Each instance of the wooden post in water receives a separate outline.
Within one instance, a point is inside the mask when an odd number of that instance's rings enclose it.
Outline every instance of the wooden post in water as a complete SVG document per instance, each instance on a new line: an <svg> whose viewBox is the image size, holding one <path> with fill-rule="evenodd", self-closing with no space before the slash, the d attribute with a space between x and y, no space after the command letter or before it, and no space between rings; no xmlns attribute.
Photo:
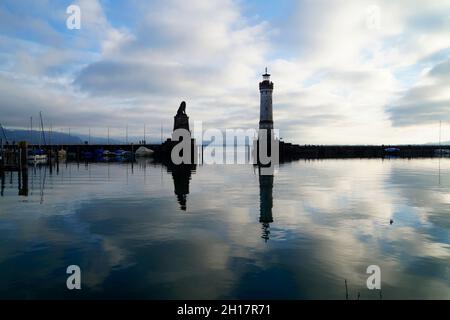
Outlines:
<svg viewBox="0 0 450 320"><path fill-rule="evenodd" d="M52 161L53 151L51 147L50 148L48 152L48 159L49 173L52 174L53 172L53 165Z"/></svg>
<svg viewBox="0 0 450 320"><path fill-rule="evenodd" d="M0 169L0 181L1 187L0 192L0 196L3 196L5 187L5 174L3 169L1 167Z"/></svg>
<svg viewBox="0 0 450 320"><path fill-rule="evenodd" d="M13 147L12 157L12 161L9 163L14 167L19 167L21 163L20 159L20 155L18 146L14 144L13 143L12 149Z"/></svg>
<svg viewBox="0 0 450 320"><path fill-rule="evenodd" d="M19 160L19 195L22 196L28 196L28 163L27 159L28 155L28 143L25 141L21 141L23 142L19 142L18 148Z"/></svg>
<svg viewBox="0 0 450 320"><path fill-rule="evenodd" d="M4 154L3 139L0 138L0 173L3 174L4 170Z"/></svg>
<svg viewBox="0 0 450 320"><path fill-rule="evenodd" d="M3 193L5 189L5 172L3 168L4 153L3 152L3 141L4 140L0 139L0 143L1 147L0 152L1 157L2 157L0 161L0 185L1 183L0 196L4 197L3 196Z"/></svg>
<svg viewBox="0 0 450 320"><path fill-rule="evenodd" d="M27 159L28 153L28 143L25 141L21 141L23 142L19 142L19 154L20 164L20 168L27 168L28 163Z"/></svg>
<svg viewBox="0 0 450 320"><path fill-rule="evenodd" d="M49 169L50 174L52 174L52 159L53 151L51 146L49 146L47 150L47 158Z"/></svg>
<svg viewBox="0 0 450 320"><path fill-rule="evenodd" d="M55 161L58 166L59 163L59 154L58 145L56 145L55 150Z"/></svg>
<svg viewBox="0 0 450 320"><path fill-rule="evenodd" d="M347 281L345 278L345 284L346 296L346 300L348 300L348 290Z"/></svg>
<svg viewBox="0 0 450 320"><path fill-rule="evenodd" d="M19 193L18 191L19 196L21 195L22 185L22 170L23 172L22 165L22 154L19 150L19 160L18 177L18 187Z"/></svg>

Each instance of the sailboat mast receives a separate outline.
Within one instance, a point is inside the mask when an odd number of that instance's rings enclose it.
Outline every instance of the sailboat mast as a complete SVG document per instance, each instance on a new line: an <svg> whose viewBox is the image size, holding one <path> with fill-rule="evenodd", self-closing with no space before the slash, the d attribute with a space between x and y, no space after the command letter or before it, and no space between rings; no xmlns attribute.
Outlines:
<svg viewBox="0 0 450 320"><path fill-rule="evenodd" d="M33 142L33 118L31 115L30 120L30 142L29 140L30 146Z"/></svg>
<svg viewBox="0 0 450 320"><path fill-rule="evenodd" d="M44 145L46 145L46 141L45 136L43 123L42 114L40 111L39 115L40 114L41 130L44 143Z"/></svg>
<svg viewBox="0 0 450 320"><path fill-rule="evenodd" d="M3 135L5 139L5 143L8 143L8 141L6 133L2 125L0 123L0 127L2 131Z"/></svg>
<svg viewBox="0 0 450 320"><path fill-rule="evenodd" d="M439 147L440 157L442 157L442 153L441 142L441 128L442 122L440 119L439 126Z"/></svg>
<svg viewBox="0 0 450 320"><path fill-rule="evenodd" d="M441 148L441 131L442 121L440 121L439 124L439 145Z"/></svg>

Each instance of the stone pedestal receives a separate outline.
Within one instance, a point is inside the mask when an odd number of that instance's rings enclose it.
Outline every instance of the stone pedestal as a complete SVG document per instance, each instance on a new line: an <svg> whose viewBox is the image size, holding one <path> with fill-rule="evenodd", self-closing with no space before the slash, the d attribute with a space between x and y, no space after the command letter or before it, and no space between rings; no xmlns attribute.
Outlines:
<svg viewBox="0 0 450 320"><path fill-rule="evenodd" d="M189 126L189 117L185 114L177 114L174 118L174 125L173 129L174 131L177 129L184 129L190 131Z"/></svg>

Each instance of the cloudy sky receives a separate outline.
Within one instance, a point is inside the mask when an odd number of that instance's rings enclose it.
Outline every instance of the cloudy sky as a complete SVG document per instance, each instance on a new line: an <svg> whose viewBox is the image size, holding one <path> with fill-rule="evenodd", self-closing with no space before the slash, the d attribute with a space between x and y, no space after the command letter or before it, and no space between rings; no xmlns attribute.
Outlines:
<svg viewBox="0 0 450 320"><path fill-rule="evenodd" d="M105 0L56 1L44 0L22 1L2 0L0 4L0 123L9 128L28 128L30 115L36 118L41 110L47 124L58 130L86 133L91 126L93 135L105 136L109 126L112 135L124 135L126 124L131 135L141 135L145 123L148 135L159 139L161 125L166 135L170 133L173 117L181 101L186 99L188 116L193 120L202 120L204 128L256 128L259 120L259 100L258 83L266 65L274 82L274 121L283 139L301 143L346 144L417 143L438 141L440 120L443 140L450 140L450 0L421 1L415 0L276 1L210 0L119 1ZM81 30L69 30L66 26L66 9L71 3L81 7Z"/></svg>

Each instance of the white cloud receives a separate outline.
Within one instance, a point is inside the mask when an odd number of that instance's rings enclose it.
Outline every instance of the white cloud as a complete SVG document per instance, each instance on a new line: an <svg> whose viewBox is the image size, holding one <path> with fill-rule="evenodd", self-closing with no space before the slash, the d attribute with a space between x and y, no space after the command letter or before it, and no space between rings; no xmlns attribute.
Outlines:
<svg viewBox="0 0 450 320"><path fill-rule="evenodd" d="M450 82L450 58L448 60L437 65L423 75L417 85L407 90L404 94L389 110L394 125L403 126L410 126L420 124L435 124L440 121L450 122L450 92L449 88Z"/></svg>
<svg viewBox="0 0 450 320"><path fill-rule="evenodd" d="M429 6L422 2L415 2L413 6L408 2L372 1L304 1L299 4L289 23L281 33L286 35L279 44L285 49L292 49L291 58L279 58L274 65L273 72L277 87L284 88L276 92L276 101L280 101L289 106L279 113L282 119L298 119L298 125L293 120L290 129L295 140L304 143L394 143L427 142L433 135L429 128L412 127L400 130L392 126L389 106L401 96L403 90L418 81L420 75L411 71L406 83L398 74L409 68L417 68L421 63L432 55L449 48L450 28L446 28L448 19L442 10L450 4L443 2ZM367 9L375 5L380 13L380 27L373 29L366 26ZM315 122L303 123L302 119L311 115L324 118L323 124ZM421 110L426 109L427 99L418 105ZM335 126L325 120L336 117ZM432 66L437 62L432 59L426 63ZM420 126L421 120L416 118L415 123Z"/></svg>

